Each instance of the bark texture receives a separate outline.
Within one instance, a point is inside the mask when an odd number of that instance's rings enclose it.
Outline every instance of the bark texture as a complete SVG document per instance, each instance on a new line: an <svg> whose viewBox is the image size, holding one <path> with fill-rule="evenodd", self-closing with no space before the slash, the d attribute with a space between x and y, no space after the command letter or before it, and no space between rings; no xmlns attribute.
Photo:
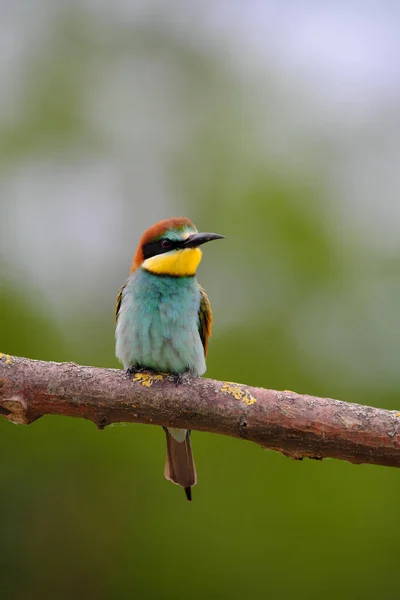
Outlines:
<svg viewBox="0 0 400 600"><path fill-rule="evenodd" d="M277 391L228 382L222 382L204 378L188 379L178 384L169 375L142 373L129 376L121 370L80 366L72 363L46 362L15 357L0 353L0 415L15 423L29 424L44 415L60 415L90 419L101 429L114 422L131 422L191 429L226 435L248 440L296 459L308 458L319 459L330 457L357 463L364 463L400 467L400 412L381 409L324 398L302 395L289 391Z"/></svg>

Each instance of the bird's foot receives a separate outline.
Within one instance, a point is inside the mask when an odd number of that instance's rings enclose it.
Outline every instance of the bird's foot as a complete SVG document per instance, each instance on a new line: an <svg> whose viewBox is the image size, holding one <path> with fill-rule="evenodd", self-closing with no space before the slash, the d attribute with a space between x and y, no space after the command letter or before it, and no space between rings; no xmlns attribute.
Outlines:
<svg viewBox="0 0 400 600"><path fill-rule="evenodd" d="M192 376L191 375L188 371L187 371L180 373L171 375L172 380L176 383L177 386L180 385L187 383L191 380Z"/></svg>
<svg viewBox="0 0 400 600"><path fill-rule="evenodd" d="M156 374L157 372L153 369L145 367L140 367L136 365L130 367L126 370L126 374L129 375L135 375L139 373L143 373Z"/></svg>

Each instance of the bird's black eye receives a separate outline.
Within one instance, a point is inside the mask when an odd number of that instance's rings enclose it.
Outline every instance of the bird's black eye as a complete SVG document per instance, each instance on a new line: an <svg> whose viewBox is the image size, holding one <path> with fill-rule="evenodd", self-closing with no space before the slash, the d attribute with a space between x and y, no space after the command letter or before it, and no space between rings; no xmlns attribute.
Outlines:
<svg viewBox="0 0 400 600"><path fill-rule="evenodd" d="M163 239L161 242L161 245L163 249L168 249L172 248L172 244L171 240L167 239Z"/></svg>

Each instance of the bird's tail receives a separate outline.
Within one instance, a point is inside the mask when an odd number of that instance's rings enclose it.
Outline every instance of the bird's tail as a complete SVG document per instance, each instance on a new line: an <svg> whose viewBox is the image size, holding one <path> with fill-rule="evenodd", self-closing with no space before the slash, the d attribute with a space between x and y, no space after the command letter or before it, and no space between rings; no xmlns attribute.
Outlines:
<svg viewBox="0 0 400 600"><path fill-rule="evenodd" d="M166 478L174 483L183 487L185 491L188 500L192 501L191 493L191 489L196 483L197 479L196 470L192 453L190 439L190 430L167 428L163 427L166 434L167 448L166 461L164 473Z"/></svg>

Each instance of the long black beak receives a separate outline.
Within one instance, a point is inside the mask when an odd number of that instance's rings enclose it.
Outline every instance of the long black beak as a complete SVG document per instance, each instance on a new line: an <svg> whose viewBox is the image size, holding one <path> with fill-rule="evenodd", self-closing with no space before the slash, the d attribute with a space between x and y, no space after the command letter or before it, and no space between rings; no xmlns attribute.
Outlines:
<svg viewBox="0 0 400 600"><path fill-rule="evenodd" d="M191 248L199 246L205 243L213 240L220 239L224 238L225 236L213 233L197 233L190 236L183 244L184 248Z"/></svg>

